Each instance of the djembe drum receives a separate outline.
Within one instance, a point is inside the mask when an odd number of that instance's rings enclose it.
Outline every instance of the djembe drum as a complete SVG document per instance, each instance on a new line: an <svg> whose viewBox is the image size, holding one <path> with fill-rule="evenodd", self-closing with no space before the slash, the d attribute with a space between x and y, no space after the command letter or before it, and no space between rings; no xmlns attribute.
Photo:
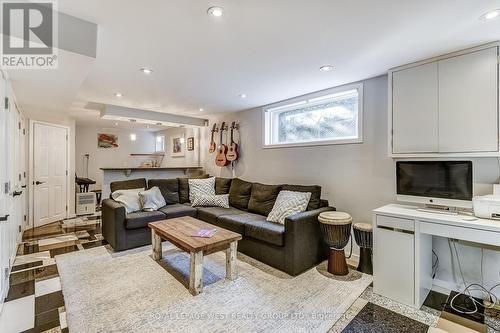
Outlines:
<svg viewBox="0 0 500 333"><path fill-rule="evenodd" d="M373 238L373 232L372 225L367 223L356 223L353 227L356 242L360 248L360 258L357 270L363 273L373 274L372 258Z"/></svg>
<svg viewBox="0 0 500 333"><path fill-rule="evenodd" d="M344 250L349 241L351 234L352 217L348 214L343 212L329 211L320 214L318 218L325 242L330 248L328 263L328 272L335 275L347 275L349 271L347 265Z"/></svg>

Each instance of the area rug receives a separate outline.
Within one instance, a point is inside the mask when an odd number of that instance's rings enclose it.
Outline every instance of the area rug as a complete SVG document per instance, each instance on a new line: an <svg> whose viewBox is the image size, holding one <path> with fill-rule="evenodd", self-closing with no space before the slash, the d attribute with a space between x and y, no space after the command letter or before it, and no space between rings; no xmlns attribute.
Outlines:
<svg viewBox="0 0 500 333"><path fill-rule="evenodd" d="M65 302L69 332L239 332L327 332L361 294L372 281L371 276L365 275L354 281L340 281L331 279L312 269L296 277L291 277L238 253L239 278L234 281L225 280L225 253L216 253L204 258L204 290L199 296L192 296L187 289L189 269L189 255L178 250L169 243L164 243L163 259L156 263L151 257L151 247L145 247L138 250L115 254L104 246L57 256L56 260L61 280Z"/></svg>

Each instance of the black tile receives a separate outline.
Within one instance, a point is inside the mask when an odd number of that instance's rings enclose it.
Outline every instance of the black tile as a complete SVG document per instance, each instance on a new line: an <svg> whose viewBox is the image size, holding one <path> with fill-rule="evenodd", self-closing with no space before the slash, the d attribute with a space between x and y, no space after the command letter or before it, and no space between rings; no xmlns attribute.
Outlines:
<svg viewBox="0 0 500 333"><path fill-rule="evenodd" d="M62 291L59 291L40 296L35 298L35 317L45 312L55 310L57 311L59 307L64 306L64 300L63 296Z"/></svg>
<svg viewBox="0 0 500 333"><path fill-rule="evenodd" d="M40 268L35 268L37 269L25 271L12 273L9 278L10 286L11 286L27 282L33 280L34 282L35 278L35 271L39 269Z"/></svg>
<svg viewBox="0 0 500 333"><path fill-rule="evenodd" d="M59 313L58 309L52 309L54 310L47 311L35 316L35 329L41 332L60 326Z"/></svg>
<svg viewBox="0 0 500 333"><path fill-rule="evenodd" d="M423 304L423 305L436 310L441 311L446 303L448 297L449 296L444 294L431 290Z"/></svg>
<svg viewBox="0 0 500 333"><path fill-rule="evenodd" d="M84 243L82 245L84 249L87 249L95 247L107 245L108 243L107 241L103 240L101 241L96 241Z"/></svg>
<svg viewBox="0 0 500 333"><path fill-rule="evenodd" d="M54 277L58 276L58 270L56 264L45 266L44 266L34 269L35 274L34 275L35 279L38 280L43 280Z"/></svg>
<svg viewBox="0 0 500 333"><path fill-rule="evenodd" d="M28 281L9 286L9 291L7 297L4 301L10 301L24 297L32 295L35 293L35 280L33 279Z"/></svg>
<svg viewBox="0 0 500 333"><path fill-rule="evenodd" d="M342 332L345 333L362 333L366 332L375 333L426 333L428 329L428 326L412 319L401 315L369 302L355 317Z"/></svg>
<svg viewBox="0 0 500 333"><path fill-rule="evenodd" d="M67 246L53 249L49 250L51 259L57 255L78 251L78 247L75 245L70 245L72 246Z"/></svg>
<svg viewBox="0 0 500 333"><path fill-rule="evenodd" d="M448 297L446 304L443 310L447 312L482 324L484 323L484 308L480 306L477 307L478 311L473 314L464 314L454 310L450 304L453 299L459 292L452 291ZM456 309L467 312L470 311L475 310L475 307L473 303L468 297L463 295L458 295L453 302L453 307ZM482 299L474 298L477 302L482 303Z"/></svg>
<svg viewBox="0 0 500 333"><path fill-rule="evenodd" d="M41 260L33 262L30 263L17 265L13 266L11 272L14 272L22 270L39 266L43 265L43 261Z"/></svg>

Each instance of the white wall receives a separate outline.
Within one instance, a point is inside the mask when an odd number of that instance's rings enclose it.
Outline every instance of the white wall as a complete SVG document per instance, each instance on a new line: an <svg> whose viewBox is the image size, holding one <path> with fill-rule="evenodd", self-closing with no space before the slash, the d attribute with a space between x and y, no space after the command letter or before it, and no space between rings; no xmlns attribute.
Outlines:
<svg viewBox="0 0 500 333"><path fill-rule="evenodd" d="M227 177L240 177L247 180L273 184L283 183L306 184L317 184L322 186L322 197L329 200L331 205L352 215L355 222L371 222L371 211L375 208L395 201L395 162L388 157L387 102L387 77L383 76L364 81L364 143L355 144L267 149L262 148L261 108L229 114L219 114L211 118L210 125L202 130L202 146L201 155L206 169L210 174ZM210 129L214 121L220 122L223 120L227 122L236 121L240 124L240 144L241 157L232 171L230 167L220 168L214 164L215 154L208 154L208 143L210 139ZM474 159L474 190L476 195L492 193L492 183L498 182L500 175L499 162L494 158ZM434 242L434 247L439 257L440 263L437 278L446 284L453 285L457 275L453 273L450 252L446 240L437 238ZM460 244L460 252L467 282L481 282L479 266L481 250ZM484 271L485 285L490 286L500 281L500 252L485 249Z"/></svg>
<svg viewBox="0 0 500 333"><path fill-rule="evenodd" d="M143 130L133 130L114 128L105 128L89 126L84 126L76 125L76 152L75 156L76 170L77 176L84 177L83 164L83 158L86 153L90 155L88 173L89 178L96 180L97 184L93 188L100 189L102 185L102 170L99 168L108 167L138 167L143 159L129 156L132 153L151 153L155 151L155 133ZM114 134L118 136L119 148L98 148L97 143L98 133L103 133ZM130 141L130 133L136 133L136 141Z"/></svg>
<svg viewBox="0 0 500 333"><path fill-rule="evenodd" d="M200 166L200 130L197 128L171 128L154 133L156 135L165 135L165 156L161 167L195 167ZM173 157L171 155L173 140L176 137L184 137L185 141L184 146L185 156ZM194 137L195 144L193 151L187 151L187 139L190 137Z"/></svg>

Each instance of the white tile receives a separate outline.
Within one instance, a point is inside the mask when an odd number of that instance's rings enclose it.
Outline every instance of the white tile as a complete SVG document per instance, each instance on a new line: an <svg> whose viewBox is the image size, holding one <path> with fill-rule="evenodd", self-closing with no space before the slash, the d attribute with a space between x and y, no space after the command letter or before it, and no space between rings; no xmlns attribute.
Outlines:
<svg viewBox="0 0 500 333"><path fill-rule="evenodd" d="M42 260L50 259L50 252L48 251L43 251L45 252L40 252L24 255L17 256L15 259L14 265L18 265L25 264Z"/></svg>
<svg viewBox="0 0 500 333"><path fill-rule="evenodd" d="M34 294L29 296L4 303L3 309L0 315L0 332L5 333L15 333L24 331L34 327L35 311L35 298Z"/></svg>
<svg viewBox="0 0 500 333"><path fill-rule="evenodd" d="M67 324L66 312L60 312L59 315L60 324L60 328L63 329L68 327Z"/></svg>
<svg viewBox="0 0 500 333"><path fill-rule="evenodd" d="M52 278L40 281L35 282L35 296L38 297L44 295L61 290L61 285L59 276L54 278Z"/></svg>

